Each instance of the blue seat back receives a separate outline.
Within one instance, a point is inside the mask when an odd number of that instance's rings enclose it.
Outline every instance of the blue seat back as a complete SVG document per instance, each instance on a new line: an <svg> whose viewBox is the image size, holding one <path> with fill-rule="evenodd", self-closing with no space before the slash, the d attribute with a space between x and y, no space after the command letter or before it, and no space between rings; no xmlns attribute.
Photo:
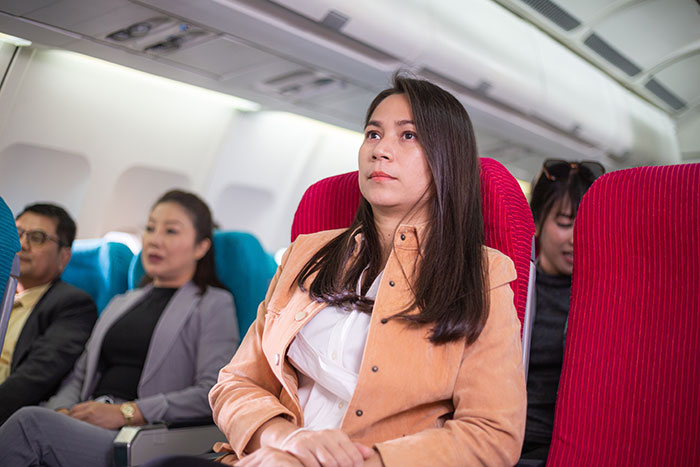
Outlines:
<svg viewBox="0 0 700 467"><path fill-rule="evenodd" d="M10 273L16 253L20 251L21 247L13 214L1 196L0 199L0 297L4 296L5 287L10 275Z"/></svg>
<svg viewBox="0 0 700 467"><path fill-rule="evenodd" d="M0 196L0 313L0 349L2 348L5 334L11 311L19 273L19 263L17 253L21 248L16 226L14 218L11 211L2 198Z"/></svg>
<svg viewBox="0 0 700 467"><path fill-rule="evenodd" d="M75 240L72 249L72 257L62 275L62 280L88 292L95 302L99 313L104 309L113 296L125 292L128 285L128 273L131 262L134 255L128 247L122 243L106 241L101 239Z"/></svg>
<svg viewBox="0 0 700 467"><path fill-rule="evenodd" d="M258 305L263 301L271 279L274 275L277 266L272 256L265 251L257 238L248 233L229 231L215 231L214 236L214 244L215 260L217 277L232 294L234 298L241 337L243 337L256 317ZM144 274L140 253L133 258L129 273L129 288L134 288L138 286Z"/></svg>

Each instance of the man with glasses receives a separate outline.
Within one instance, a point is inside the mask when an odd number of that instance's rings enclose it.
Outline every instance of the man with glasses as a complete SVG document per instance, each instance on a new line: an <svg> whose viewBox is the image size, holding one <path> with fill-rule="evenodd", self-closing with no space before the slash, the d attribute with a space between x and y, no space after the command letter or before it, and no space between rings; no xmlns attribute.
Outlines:
<svg viewBox="0 0 700 467"><path fill-rule="evenodd" d="M82 352L97 317L96 307L90 296L83 291L61 281L60 277L71 256L71 247L76 231L75 223L65 210L52 204L33 204L25 208L15 219L21 244L20 259L20 274L14 303L4 343L0 355L0 425L22 406L37 404L54 394L62 380L67 375Z"/></svg>

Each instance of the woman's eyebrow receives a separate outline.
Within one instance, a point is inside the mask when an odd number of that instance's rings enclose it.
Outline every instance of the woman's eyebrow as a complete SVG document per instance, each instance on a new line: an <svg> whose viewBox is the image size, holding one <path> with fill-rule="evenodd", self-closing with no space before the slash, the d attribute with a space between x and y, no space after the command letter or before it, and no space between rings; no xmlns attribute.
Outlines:
<svg viewBox="0 0 700 467"><path fill-rule="evenodd" d="M415 125L414 121L412 120L400 120L396 122L395 122L397 126L411 125Z"/></svg>

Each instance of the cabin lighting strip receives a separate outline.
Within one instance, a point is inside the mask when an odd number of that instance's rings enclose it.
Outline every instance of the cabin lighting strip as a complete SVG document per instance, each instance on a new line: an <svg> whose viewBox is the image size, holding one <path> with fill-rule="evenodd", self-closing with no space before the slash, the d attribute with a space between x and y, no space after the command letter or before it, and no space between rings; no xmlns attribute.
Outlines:
<svg viewBox="0 0 700 467"><path fill-rule="evenodd" d="M31 46L32 42L28 40L0 32L0 42L8 43L13 45L19 47Z"/></svg>

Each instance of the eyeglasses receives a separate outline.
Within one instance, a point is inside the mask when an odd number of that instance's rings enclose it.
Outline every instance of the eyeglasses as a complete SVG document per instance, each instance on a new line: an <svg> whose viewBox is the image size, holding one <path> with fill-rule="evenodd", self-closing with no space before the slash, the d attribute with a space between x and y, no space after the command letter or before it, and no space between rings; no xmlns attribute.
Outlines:
<svg viewBox="0 0 700 467"><path fill-rule="evenodd" d="M578 172L582 178L592 182L605 173L605 169L602 164L595 161L585 161L575 162L556 159L547 159L543 165L543 173L548 180L553 181L567 178L570 174Z"/></svg>
<svg viewBox="0 0 700 467"><path fill-rule="evenodd" d="M59 246L63 246L63 244L58 237L50 235L45 232L41 230L26 230L18 227L18 234L20 241L26 233L28 242L33 246L39 246L44 244L47 240L51 240L56 242Z"/></svg>

